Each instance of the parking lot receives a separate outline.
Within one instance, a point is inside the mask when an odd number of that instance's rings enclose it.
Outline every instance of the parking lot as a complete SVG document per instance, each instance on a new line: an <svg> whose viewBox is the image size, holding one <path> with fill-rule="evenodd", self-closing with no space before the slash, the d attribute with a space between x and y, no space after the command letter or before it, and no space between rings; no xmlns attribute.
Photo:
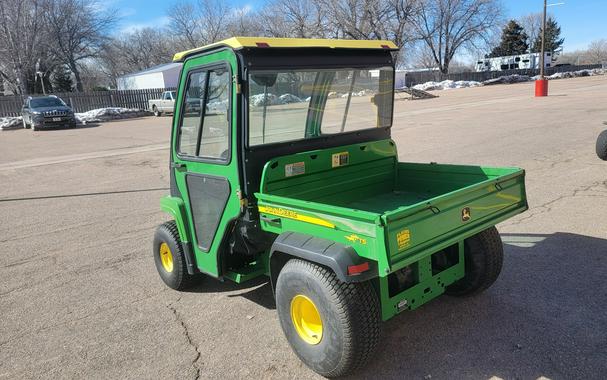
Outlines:
<svg viewBox="0 0 607 380"><path fill-rule="evenodd" d="M261 282L239 286L208 279L190 291L180 293L167 288L157 275L151 252L151 240L156 226L168 218L159 210L159 198L168 192L168 142L171 117L150 117L83 126L73 130L17 130L0 132L0 378L277 378L319 378L298 360L281 332L269 284ZM553 379L601 379L607 371L607 162L597 159L593 146L607 116L607 76L551 81L549 98L533 98L533 83L442 91L436 99L412 101L396 100L393 133L401 161L481 164L525 167L530 210L498 226L505 244L505 266L496 284L478 297L462 299L442 297L415 311L402 314L383 325L383 344L360 378L421 379L536 379L542 376Z"/></svg>

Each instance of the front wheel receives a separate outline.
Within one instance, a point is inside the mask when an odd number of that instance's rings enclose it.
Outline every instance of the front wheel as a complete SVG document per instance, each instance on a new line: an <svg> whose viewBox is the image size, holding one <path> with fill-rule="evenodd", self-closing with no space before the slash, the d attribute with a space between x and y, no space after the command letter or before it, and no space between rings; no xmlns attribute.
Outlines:
<svg viewBox="0 0 607 380"><path fill-rule="evenodd" d="M152 108L154 116L159 117L160 117L162 113L158 110L158 108L154 105Z"/></svg>
<svg viewBox="0 0 607 380"><path fill-rule="evenodd" d="M596 142L596 153L599 158L607 161L607 130L603 130L599 135Z"/></svg>
<svg viewBox="0 0 607 380"><path fill-rule="evenodd" d="M497 279L501 271L503 260L503 245L499 233L495 227L491 227L464 240L465 276L453 284L446 288L445 293L454 296L465 296L477 294L489 288Z"/></svg>
<svg viewBox="0 0 607 380"><path fill-rule="evenodd" d="M197 281L200 275L191 275L187 272L187 268L184 251L179 236L178 230L175 221L169 221L159 226L156 231L153 243L153 250L155 265L160 276L167 286L176 290L183 290L193 286Z"/></svg>
<svg viewBox="0 0 607 380"><path fill-rule="evenodd" d="M293 258L285 264L278 277L276 287L276 306L282 329L289 343L296 354L306 365L316 372L327 377L342 376L364 366L373 353L378 343L380 335L380 311L378 298L369 282L357 283L342 283L331 270L309 262Z"/></svg>

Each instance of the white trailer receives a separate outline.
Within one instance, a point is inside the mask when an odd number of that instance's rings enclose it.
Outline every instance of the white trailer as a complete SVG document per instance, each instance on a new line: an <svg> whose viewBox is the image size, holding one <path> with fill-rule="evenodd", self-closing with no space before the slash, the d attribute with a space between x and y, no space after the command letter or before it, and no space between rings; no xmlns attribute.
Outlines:
<svg viewBox="0 0 607 380"><path fill-rule="evenodd" d="M529 53L518 55L497 57L491 58L485 58L479 59L476 63L475 68L477 72L492 71L498 71L522 69L539 69L540 67L541 53ZM545 52L545 68L551 67L553 57L551 52Z"/></svg>

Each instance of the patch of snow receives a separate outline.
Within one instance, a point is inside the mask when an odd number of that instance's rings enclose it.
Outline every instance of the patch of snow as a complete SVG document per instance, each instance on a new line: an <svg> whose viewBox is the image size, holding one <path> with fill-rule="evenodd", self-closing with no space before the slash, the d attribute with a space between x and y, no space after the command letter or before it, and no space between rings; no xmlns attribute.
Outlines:
<svg viewBox="0 0 607 380"><path fill-rule="evenodd" d="M572 72L562 72L553 74L545 78L550 80L555 79L561 79L570 78L583 77L590 76L603 75L607 74L607 69L594 69L590 70L586 69ZM533 78L539 79L539 76Z"/></svg>
<svg viewBox="0 0 607 380"><path fill-rule="evenodd" d="M0 130L5 130L23 128L22 121L22 117L20 116L18 117L4 117L0 118Z"/></svg>
<svg viewBox="0 0 607 380"><path fill-rule="evenodd" d="M288 94L284 94L279 97L279 102L282 104L297 103L302 102L304 101L300 98L292 94L286 93Z"/></svg>
<svg viewBox="0 0 607 380"><path fill-rule="evenodd" d="M371 95L375 94L374 93L372 90L364 89L363 90L356 92L352 92L352 97L361 97ZM350 93L345 93L341 95L338 95L342 98L347 98L349 94Z"/></svg>
<svg viewBox="0 0 607 380"><path fill-rule="evenodd" d="M416 85L412 87L415 89L425 91L446 90L451 89L468 88L482 86L482 83L475 81L460 81L447 80L440 82L436 82L432 81Z"/></svg>
<svg viewBox="0 0 607 380"><path fill-rule="evenodd" d="M431 81L413 86L414 89L426 91L444 90L460 88L476 87L486 85L505 84L509 84L533 81L539 79L539 75L531 77L526 75L513 74L487 80L482 82L470 81L457 81L447 80L440 82ZM571 72L564 72L556 73L546 77L548 80L601 75L607 75L607 69L595 69L591 70L582 70Z"/></svg>
<svg viewBox="0 0 607 380"><path fill-rule="evenodd" d="M259 94L251 96L251 105L255 107L258 107L266 105L267 106L277 104L277 99L278 99L274 94L268 93L266 94Z"/></svg>
<svg viewBox="0 0 607 380"><path fill-rule="evenodd" d="M115 107L104 108L96 109L81 113L76 113L75 115L77 123L82 124L112 120L130 118L150 115L149 111L138 109L134 109Z"/></svg>
<svg viewBox="0 0 607 380"><path fill-rule="evenodd" d="M501 77L490 79L483 82L483 85L507 84L509 84L525 82L527 82L533 79L527 75L512 74L512 75L501 76Z"/></svg>
<svg viewBox="0 0 607 380"><path fill-rule="evenodd" d="M207 111L212 111L224 113L227 112L228 107L228 103L227 99L222 101L212 102L207 105Z"/></svg>

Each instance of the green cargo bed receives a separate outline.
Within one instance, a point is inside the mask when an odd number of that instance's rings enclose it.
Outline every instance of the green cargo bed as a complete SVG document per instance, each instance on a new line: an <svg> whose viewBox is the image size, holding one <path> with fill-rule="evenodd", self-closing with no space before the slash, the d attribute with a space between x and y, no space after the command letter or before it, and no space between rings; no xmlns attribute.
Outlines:
<svg viewBox="0 0 607 380"><path fill-rule="evenodd" d="M399 163L393 141L382 141L303 153L278 158L268 162L263 173L261 191L257 195L261 214L276 217L274 223L263 222L262 227L271 232L280 233L288 230L292 222L324 223L332 230L326 237L339 241L351 233L364 240L375 239L387 249L386 264L393 269L407 265L429 249L438 249L458 238L466 237L526 209L524 182L524 171L518 168L493 168L476 166L408 163Z"/></svg>

